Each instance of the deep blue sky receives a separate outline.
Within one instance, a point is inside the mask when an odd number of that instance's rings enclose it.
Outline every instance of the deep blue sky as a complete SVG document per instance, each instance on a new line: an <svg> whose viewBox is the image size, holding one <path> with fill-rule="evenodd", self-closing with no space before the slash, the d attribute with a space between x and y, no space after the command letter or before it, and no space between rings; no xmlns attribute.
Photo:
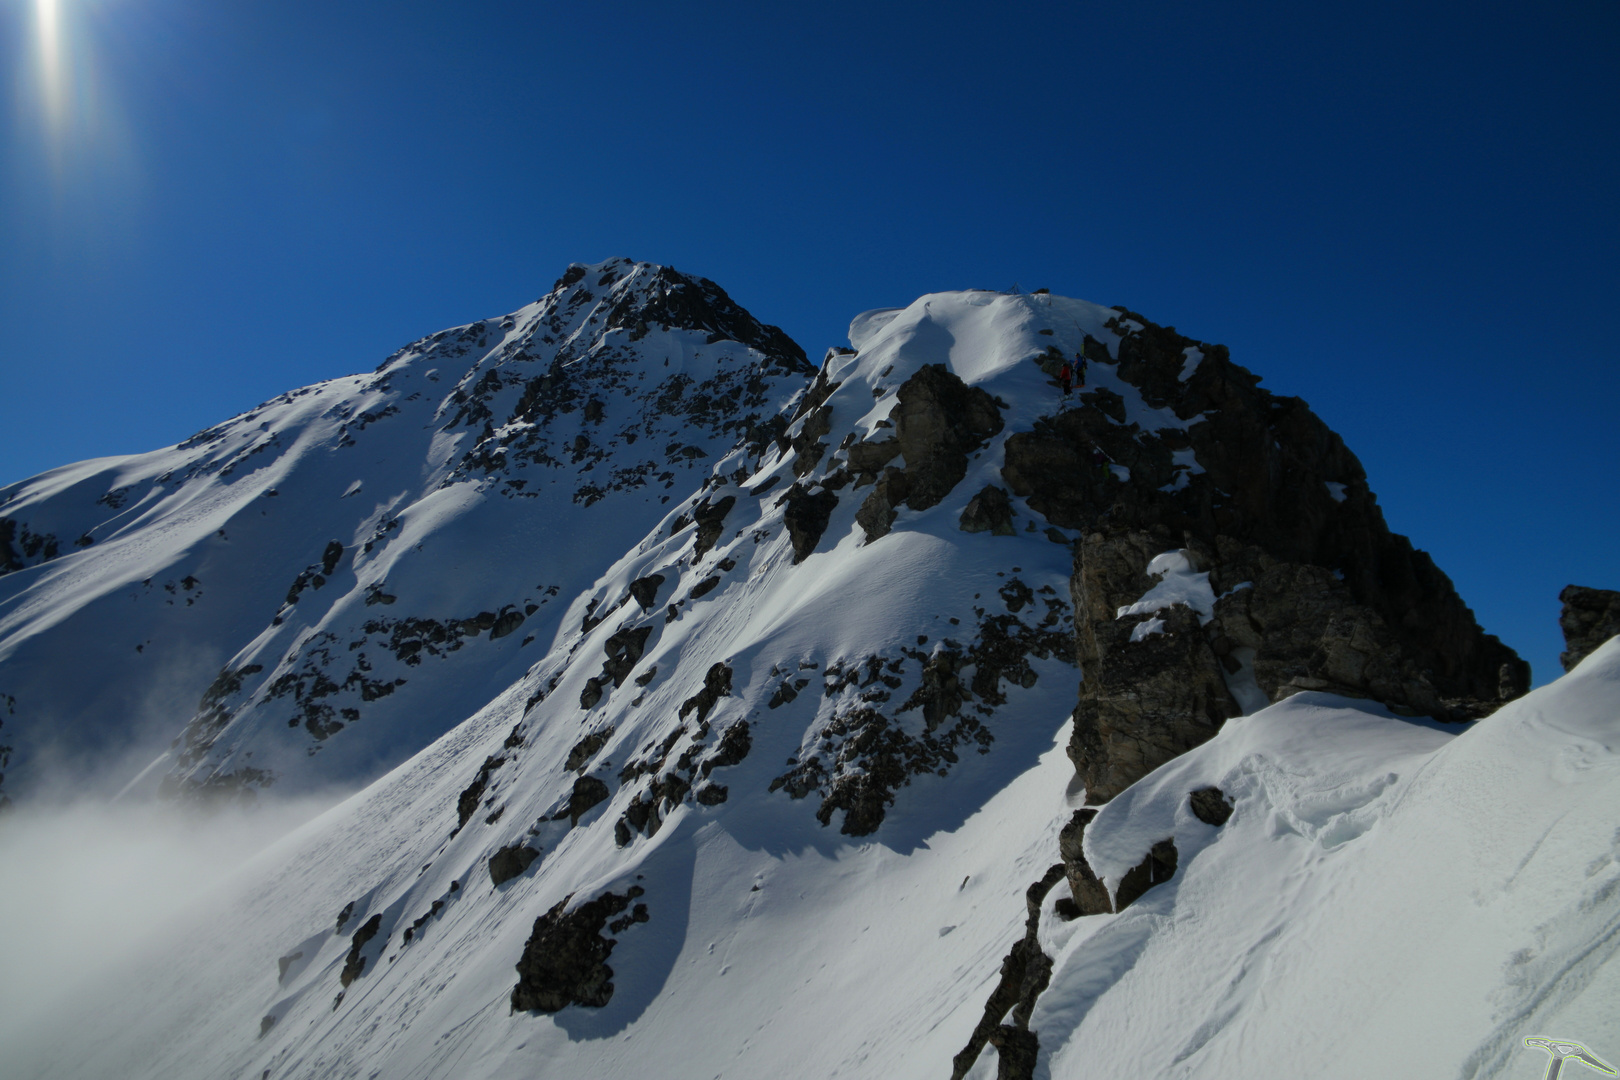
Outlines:
<svg viewBox="0 0 1620 1080"><path fill-rule="evenodd" d="M1532 659L1540 683L1558 672L1557 590L1568 581L1616 588L1620 383L1611 327L1620 293L1620 10L1614 3L1338 3L710 4L230 0L58 0L72 83L51 130L31 59L39 0L0 4L0 69L12 74L0 122L0 484L82 457L152 450L295 386L367 368L413 337L515 308L543 293L569 262L628 255L711 277L818 357L857 312L944 288L1025 286L1132 308L1203 340L1225 343L1275 391L1304 396L1362 458L1392 526L1435 555L1487 626Z"/></svg>

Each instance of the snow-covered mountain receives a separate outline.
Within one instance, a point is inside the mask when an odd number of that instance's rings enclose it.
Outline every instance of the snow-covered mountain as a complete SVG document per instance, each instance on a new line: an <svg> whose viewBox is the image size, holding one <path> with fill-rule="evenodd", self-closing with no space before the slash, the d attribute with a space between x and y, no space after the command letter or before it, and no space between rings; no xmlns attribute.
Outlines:
<svg viewBox="0 0 1620 1080"><path fill-rule="evenodd" d="M617 553L634 544L728 456L756 451L771 421L814 371L793 342L740 310L717 286L658 267L621 260L570 269L545 297L513 314L438 333L401 349L372 372L296 390L161 452L74 464L0 491L0 556L11 571L0 582L0 685L9 709L4 732L17 760L9 785L27 793L31 767L94 757L155 731L180 740L149 777L211 792L310 787L372 779L445 732L522 675L580 613L568 609Z"/></svg>
<svg viewBox="0 0 1620 1080"><path fill-rule="evenodd" d="M534 306L407 346L373 373L298 391L163 452L67 467L0 492L10 573L0 578L0 683L18 797L139 719L176 740L138 783L177 798L279 799L347 784L359 791L255 857L119 973L28 1011L14 1067L18 1076L1078 1076L1113 1067L1157 1076L1521 1074L1525 1035L1614 1036L1620 879L1612 812L1620 766L1620 644L1599 646L1565 679L1528 695L1524 664L1479 628L1442 573L1385 525L1355 457L1300 401L1270 395L1225 353L1128 312L1043 294L944 293L860 316L819 368L708 282L618 259L570 271ZM1053 377L1077 355L1088 359L1084 388L1067 397Z"/></svg>

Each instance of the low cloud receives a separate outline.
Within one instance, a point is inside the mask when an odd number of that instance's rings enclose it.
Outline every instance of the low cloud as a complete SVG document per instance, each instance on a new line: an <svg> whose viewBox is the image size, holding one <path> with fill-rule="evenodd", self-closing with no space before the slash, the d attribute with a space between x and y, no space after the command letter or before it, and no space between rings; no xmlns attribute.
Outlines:
<svg viewBox="0 0 1620 1080"><path fill-rule="evenodd" d="M82 992L122 975L139 955L197 911L214 889L265 847L334 804L343 796L330 795L209 812L150 800L22 805L0 814L0 1041L13 1061L29 1059L30 1043L43 1043L55 1018L73 1013L73 1001Z"/></svg>

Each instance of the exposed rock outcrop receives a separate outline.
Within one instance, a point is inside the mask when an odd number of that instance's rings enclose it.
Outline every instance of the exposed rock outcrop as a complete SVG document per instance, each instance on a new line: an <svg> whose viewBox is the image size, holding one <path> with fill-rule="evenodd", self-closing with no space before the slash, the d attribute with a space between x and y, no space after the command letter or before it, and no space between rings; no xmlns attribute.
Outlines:
<svg viewBox="0 0 1620 1080"><path fill-rule="evenodd" d="M789 534L794 554L793 563L800 563L812 553L828 525L832 511L839 502L835 492L823 489L807 493L796 483L785 497L784 524Z"/></svg>
<svg viewBox="0 0 1620 1080"><path fill-rule="evenodd" d="M1006 490L992 485L987 485L969 502L958 520L962 531L973 533L990 531L993 535L1004 536L1015 535L1015 530L1012 521L1013 513Z"/></svg>
<svg viewBox="0 0 1620 1080"><path fill-rule="evenodd" d="M903 469L888 466L882 472L856 513L856 520L865 533L867 543L871 543L889 533L898 515L898 507L904 504L908 494L907 475Z"/></svg>
<svg viewBox="0 0 1620 1080"><path fill-rule="evenodd" d="M1139 864L1126 872L1115 891L1114 908L1116 913L1122 911L1150 889L1170 879L1176 872L1178 861L1178 852L1173 840L1168 838L1155 843Z"/></svg>
<svg viewBox="0 0 1620 1080"><path fill-rule="evenodd" d="M678 713L683 719L695 711L699 726L705 725L710 713L721 698L730 694L733 674L732 669L722 662L717 662L706 672L703 686L698 693L684 701Z"/></svg>
<svg viewBox="0 0 1620 1080"><path fill-rule="evenodd" d="M364 949L380 930L382 918L381 914L374 914L352 936L350 949L340 975L341 985L346 988L365 971L366 959L363 953Z"/></svg>
<svg viewBox="0 0 1620 1080"><path fill-rule="evenodd" d="M576 779L569 798L566 814L571 824L577 826L582 816L592 808L610 797L610 791L603 780L590 776L582 776Z"/></svg>
<svg viewBox="0 0 1620 1080"><path fill-rule="evenodd" d="M1079 570L1071 584L1075 605L1079 657L1085 674L1068 752L1086 786L1088 803L1103 803L1158 765L1211 738L1227 718L1239 712L1222 678L1221 667L1192 610L1182 605L1127 622L1115 616L1118 609L1138 599L1151 585L1143 571L1162 543L1137 533L1111 541L1095 533L1078 546ZM1160 632L1139 636L1139 625L1151 616L1163 624Z"/></svg>
<svg viewBox="0 0 1620 1080"><path fill-rule="evenodd" d="M694 563L711 549L723 534L725 517L737 501L735 495L727 495L713 503L705 497L693 510L693 517L697 525L693 556Z"/></svg>
<svg viewBox="0 0 1620 1080"><path fill-rule="evenodd" d="M987 1001L982 1016L966 1047L953 1058L952 1080L960 1080L972 1068L986 1044L994 1044L1001 1058L997 1080L1028 1080L1032 1077L1038 1049L1038 1036L1028 1028L1036 999L1048 986L1054 962L1039 948L1038 929L1041 907L1052 887L1064 877L1064 865L1056 864L1026 891L1026 932L1003 960L999 982ZM1012 1024L1003 1024L1010 1011Z"/></svg>
<svg viewBox="0 0 1620 1080"><path fill-rule="evenodd" d="M522 843L515 843L501 848L491 856L488 866L490 877L493 885L498 886L523 874L534 861L540 857L540 852Z"/></svg>
<svg viewBox="0 0 1620 1080"><path fill-rule="evenodd" d="M1075 812L1059 834L1059 850L1070 888L1071 898L1060 899L1057 903L1057 914L1069 919L1090 915L1112 913L1112 900L1106 887L1093 871L1083 854L1083 840L1086 827L1098 812L1091 808L1081 808Z"/></svg>
<svg viewBox="0 0 1620 1080"><path fill-rule="evenodd" d="M490 782L492 773L506 763L506 758L491 755L486 758L473 780L458 796L458 829L464 827L477 810Z"/></svg>
<svg viewBox="0 0 1620 1080"><path fill-rule="evenodd" d="M1597 589L1569 584L1558 596L1563 605L1560 622L1567 648L1559 657L1565 672L1571 671L1584 658L1609 639L1620 634L1620 591Z"/></svg>
<svg viewBox="0 0 1620 1080"><path fill-rule="evenodd" d="M633 598L643 611L649 611L656 606L658 590L665 583L666 577L661 574L652 574L635 580L629 585L629 590Z"/></svg>
<svg viewBox="0 0 1620 1080"><path fill-rule="evenodd" d="M618 941L602 934L611 919L623 912L645 891L639 886L631 886L624 895L606 892L570 911L566 909L572 897L566 898L537 919L516 968L521 978L511 994L511 1010L554 1013L570 1005L597 1007L605 1006L614 994L613 970L606 962ZM611 931L618 934L631 923L648 921L647 905L636 904L627 918L615 920Z"/></svg>
<svg viewBox="0 0 1620 1080"><path fill-rule="evenodd" d="M1081 404L1007 438L1003 475L1010 489L1056 526L1081 530L1071 588L1077 607L1079 657L1085 676L1070 752L1087 785L1088 801L1103 802L1158 765L1213 735L1225 719L1245 710L1228 683L1249 684L1269 702L1306 689L1374 698L1395 708L1448 720L1474 719L1529 688L1529 667L1497 639L1482 632L1450 582L1426 555L1387 528L1358 460L1303 402L1262 391L1255 376L1231 362L1224 347L1203 345L1124 311L1110 325L1121 337L1116 358L1095 338L1085 341L1088 361L1112 366L1166 422L1155 431L1130 420L1121 396L1102 387L1081 395ZM1155 555L1180 549L1206 574L1216 602L1211 613L1172 607L1126 622L1117 615L1154 587L1144 570Z"/></svg>
<svg viewBox="0 0 1620 1080"><path fill-rule="evenodd" d="M891 419L908 478L906 504L921 511L939 503L966 475L968 454L1002 431L1004 424L994 398L982 389L968 386L942 364L924 365L900 386Z"/></svg>
<svg viewBox="0 0 1620 1080"><path fill-rule="evenodd" d="M1195 817L1209 825L1217 827L1223 826L1230 818L1233 812L1233 805L1220 788L1211 786L1199 789L1190 793L1189 798L1190 807Z"/></svg>

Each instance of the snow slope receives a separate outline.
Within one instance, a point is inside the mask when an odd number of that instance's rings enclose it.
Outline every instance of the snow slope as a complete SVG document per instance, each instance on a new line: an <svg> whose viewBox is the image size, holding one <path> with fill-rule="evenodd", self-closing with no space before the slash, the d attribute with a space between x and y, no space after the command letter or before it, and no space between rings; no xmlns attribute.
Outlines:
<svg viewBox="0 0 1620 1080"><path fill-rule="evenodd" d="M135 772L236 791L279 783L285 793L370 780L461 720L522 674L558 633L566 604L731 450L751 422L773 415L801 391L810 368L794 344L734 306L716 286L651 265L617 260L572 268L545 297L513 314L434 334L393 354L375 371L296 390L163 451L67 466L0 491L8 565L29 564L0 576L0 715L15 756L10 785L19 795L64 771L80 786L91 763L104 767L119 787Z"/></svg>
<svg viewBox="0 0 1620 1080"><path fill-rule="evenodd" d="M1023 890L1057 860L1057 833L1083 798L1064 752L1075 695L1068 542L1014 497L1011 536L962 530L963 512L998 475L1005 438L1055 408L1054 391L1034 360L1053 344L1072 354L1085 334L1112 346L1111 310L1063 298L964 292L856 318L850 354L830 354L814 384L762 389L780 419L711 434L685 487L633 486L601 531L579 523L566 559L529 551L554 519L618 504L571 499L590 478L530 459L570 497L531 504L491 494L477 470L505 486L528 433L556 445L556 431L508 426L532 380L442 398L402 470L437 461L395 536L353 557L346 533L338 604L274 606L230 663L267 662L220 699L228 713L197 760L219 773L273 767L272 795L334 777L387 773L256 856L132 959L0 1023L10 1074L29 1077L943 1077L980 1018L1004 953L1024 932ZM1573 674L1465 730L1396 717L1362 702L1305 694L1228 723L1216 739L1154 772L1104 808L1086 832L1087 860L1112 885L1158 840L1175 837L1179 870L1121 914L1059 920L1047 896L1038 932L1057 967L1034 1015L1042 1075L1363 1075L1534 1076L1515 1040L1532 1033L1578 1038L1603 1053L1615 1032L1616 782L1620 644L1610 642ZM855 445L881 439L903 383L935 363L992 398L1005 427L969 454L965 475L935 506L897 509L891 532L871 540L855 513L868 493L849 457ZM526 583L565 563L571 580L508 635L442 657L444 696L408 698L429 664L380 667L375 644L346 647L382 607L444 620L540 598ZM608 945L613 992L604 1006L514 1011L511 998L531 934L607 898L622 898L622 918L586 940ZM391 707L318 740L264 704L276 679L295 674L321 632L333 657L371 654L375 679L401 672ZM1105 363L1094 363L1090 382L1116 392L1129 419L1151 429L1192 423L1151 407ZM31 886L0 917L20 934L58 903L51 874L27 873ZM1187 792L1215 783L1237 804L1220 830L1190 816ZM471 448L446 452L447 419L476 399ZM794 549L804 499L828 510L806 551ZM11 575L84 573L96 548ZM538 854L498 884L491 871L516 844ZM995 1074L995 1051L987 1048L972 1075ZM365 604L374 584L398 601Z"/></svg>
<svg viewBox="0 0 1620 1080"><path fill-rule="evenodd" d="M1620 882L1620 640L1613 640L1564 678L1513 703L1463 732L1394 716L1376 706L1306 693L1226 725L1215 739L1163 767L1105 807L1087 831L1087 856L1100 875L1117 880L1156 841L1173 835L1182 857L1176 875L1120 914L1043 924L1056 972L1030 1023L1042 1035L1041 1075L1063 1077L1112 1072L1169 1077L1272 1076L1539 1076L1547 1058L1522 1044L1533 1035L1582 1041L1614 1061L1620 1030ZM1233 817L1218 830L1191 815L1186 793L1212 783L1236 801Z"/></svg>

